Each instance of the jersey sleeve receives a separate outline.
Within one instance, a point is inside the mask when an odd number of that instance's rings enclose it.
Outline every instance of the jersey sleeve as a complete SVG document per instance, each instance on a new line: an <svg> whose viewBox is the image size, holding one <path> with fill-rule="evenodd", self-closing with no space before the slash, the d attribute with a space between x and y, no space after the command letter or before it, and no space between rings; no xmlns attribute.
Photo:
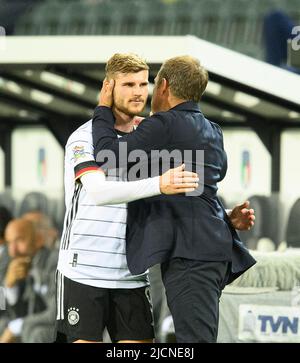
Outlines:
<svg viewBox="0 0 300 363"><path fill-rule="evenodd" d="M66 154L69 160L70 165L74 168L74 173L75 181L79 181L82 176L89 173L102 172L102 171L97 164L94 157L94 151L93 144L87 140L73 140L67 144L66 149Z"/></svg>

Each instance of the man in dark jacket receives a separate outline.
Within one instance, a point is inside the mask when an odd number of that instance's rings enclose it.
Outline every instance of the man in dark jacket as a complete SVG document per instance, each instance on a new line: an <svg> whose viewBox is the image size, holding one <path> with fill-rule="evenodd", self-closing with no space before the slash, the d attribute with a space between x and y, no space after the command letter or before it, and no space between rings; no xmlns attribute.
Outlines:
<svg viewBox="0 0 300 363"><path fill-rule="evenodd" d="M166 165L162 157L153 159L154 150L164 155L176 151L180 158L172 162L179 165L182 161L202 178L198 192L176 197L159 196L133 202L128 204L127 237L127 260L130 271L138 275L157 263L161 263L162 276L167 296L168 304L174 320L177 342L215 342L217 337L219 300L223 287L256 263L242 244L217 196L217 185L225 176L227 168L226 154L223 147L223 136L220 127L206 119L200 111L198 104L207 84L208 76L206 71L195 58L183 56L172 58L164 63L156 78L152 101L153 116L143 120L137 130L119 139L114 130L114 116L112 112L114 81L105 82L101 93L99 106L95 112L93 122L93 137L96 156L100 166L105 169L109 164L104 162L108 150L113 151L116 158L118 168L125 168L138 158L141 166L138 171L145 178L145 168L156 174L161 173ZM133 105L139 102L137 95L130 101ZM132 176L132 168L128 174Z"/></svg>

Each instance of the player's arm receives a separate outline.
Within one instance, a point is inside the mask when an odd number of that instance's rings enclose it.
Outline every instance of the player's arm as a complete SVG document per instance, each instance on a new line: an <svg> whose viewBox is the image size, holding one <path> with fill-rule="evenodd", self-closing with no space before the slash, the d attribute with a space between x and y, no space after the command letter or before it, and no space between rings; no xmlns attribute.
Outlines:
<svg viewBox="0 0 300 363"><path fill-rule="evenodd" d="M148 117L144 119L136 130L126 135L119 138L118 137L114 127L115 120L111 109L103 106L98 106L95 110L93 118L93 134L94 154L99 166L103 165L106 153L101 156L101 151L105 150L109 150L114 153L116 160L116 164L118 168L127 167L128 155L135 150L142 150L148 152L161 149L168 141L169 137L167 129L162 119L157 116ZM126 143L126 147L124 147L124 143Z"/></svg>
<svg viewBox="0 0 300 363"><path fill-rule="evenodd" d="M173 169L171 169L161 176L135 181L125 182L127 181L112 181L106 180L106 176L102 171L85 173L79 179L92 201L97 205L113 204L126 203L162 194L170 195L175 194L186 193L194 191L198 186L198 179L197 174L190 172L184 171L184 165Z"/></svg>
<svg viewBox="0 0 300 363"><path fill-rule="evenodd" d="M93 147L90 142L82 140L78 140L70 143L66 151L71 165L74 169L74 174L75 182L81 183L95 205L115 204L124 203L157 195L162 194L176 194L190 192L194 190L198 187L198 175L184 170L184 165L168 171L161 176L135 181L111 181L107 179L104 173L94 160L93 153Z"/></svg>

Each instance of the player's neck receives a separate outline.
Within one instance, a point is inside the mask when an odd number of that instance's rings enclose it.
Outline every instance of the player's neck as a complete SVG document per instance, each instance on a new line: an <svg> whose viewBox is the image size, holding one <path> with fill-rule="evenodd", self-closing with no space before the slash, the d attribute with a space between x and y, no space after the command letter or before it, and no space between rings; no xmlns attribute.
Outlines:
<svg viewBox="0 0 300 363"><path fill-rule="evenodd" d="M131 116L126 114L119 110L115 109L113 111L115 118L115 129L119 130L120 131L128 133L133 131L134 125L134 116Z"/></svg>

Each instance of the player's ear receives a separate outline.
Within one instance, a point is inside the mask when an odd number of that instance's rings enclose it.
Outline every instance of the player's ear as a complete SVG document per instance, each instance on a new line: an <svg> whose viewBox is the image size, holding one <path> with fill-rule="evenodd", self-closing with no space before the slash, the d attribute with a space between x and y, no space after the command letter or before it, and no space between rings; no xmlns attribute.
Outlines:
<svg viewBox="0 0 300 363"><path fill-rule="evenodd" d="M161 83L160 87L162 92L164 93L168 90L169 86L169 82L164 78L161 79Z"/></svg>

